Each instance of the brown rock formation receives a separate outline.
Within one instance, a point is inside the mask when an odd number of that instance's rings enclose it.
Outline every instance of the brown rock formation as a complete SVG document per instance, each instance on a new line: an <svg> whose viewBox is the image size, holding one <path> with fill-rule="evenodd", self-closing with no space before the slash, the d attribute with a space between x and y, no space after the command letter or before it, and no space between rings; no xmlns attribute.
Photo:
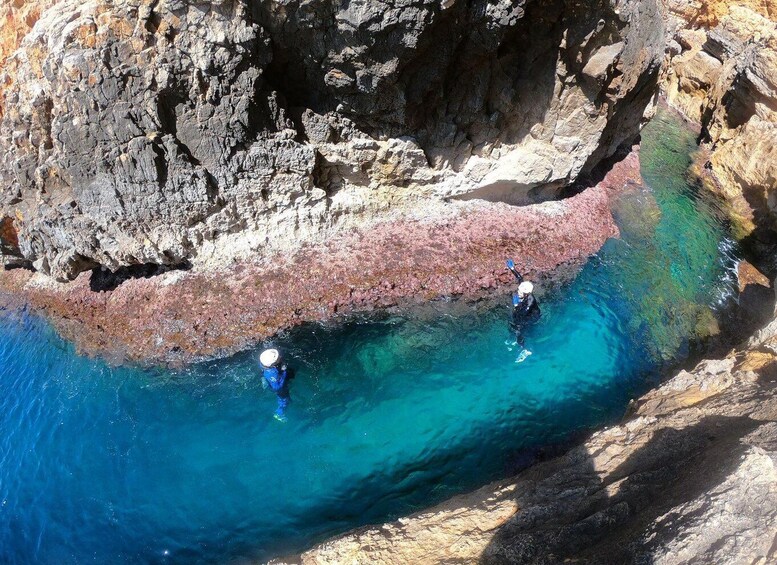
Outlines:
<svg viewBox="0 0 777 565"><path fill-rule="evenodd" d="M22 41L38 20L42 12L55 4L57 0L16 0L12 2L6 2L0 6L0 69L15 69L15 63L9 60L14 52L18 49ZM12 86L16 74L13 70L4 75L3 80L0 81L0 100L5 99L4 90ZM0 105L0 119L2 119L4 111L4 105Z"/></svg>
<svg viewBox="0 0 777 565"><path fill-rule="evenodd" d="M674 20L670 27L676 30L669 49L669 68L665 83L667 100L690 118L702 125L702 136L707 148L698 172L710 180L709 186L727 198L741 235L747 235L758 226L763 229L777 227L777 98L777 3L771 1L703 2L672 0L667 3Z"/></svg>
<svg viewBox="0 0 777 565"><path fill-rule="evenodd" d="M754 13L772 19L777 16L777 3L773 0L737 0L733 1L727 0L666 0L666 4L670 13L679 18L688 25L694 28L714 28L727 16L733 11L739 8L745 8Z"/></svg>
<svg viewBox="0 0 777 565"><path fill-rule="evenodd" d="M771 284L768 278L755 267L747 261L741 261L738 266L738 280L740 293L745 292L748 287L752 285L759 286L767 289L771 288Z"/></svg>

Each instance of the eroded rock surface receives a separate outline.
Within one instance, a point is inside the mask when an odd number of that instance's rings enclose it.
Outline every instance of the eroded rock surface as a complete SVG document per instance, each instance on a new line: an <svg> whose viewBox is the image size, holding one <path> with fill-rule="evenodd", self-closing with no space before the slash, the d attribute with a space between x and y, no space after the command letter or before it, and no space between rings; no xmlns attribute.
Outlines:
<svg viewBox="0 0 777 565"><path fill-rule="evenodd" d="M513 478L448 501L432 509L380 526L364 528L322 545L288 561L308 564L415 563L553 564L560 563L773 563L777 558L777 321L753 338L747 347L719 360L704 361L692 371L684 371L634 404L632 414L620 425L595 433L588 441L559 458L536 465Z"/></svg>
<svg viewBox="0 0 777 565"><path fill-rule="evenodd" d="M126 273L126 280L102 271L83 273L71 283L55 283L48 277L23 270L0 272L0 308L10 294L22 298L47 315L63 336L74 341L81 352L103 355L115 361L182 362L229 354L301 322L325 320L338 315L454 295L476 298L515 282L513 276L504 269L504 258L514 255L518 269L532 277L555 272L559 266L580 265L618 231L610 212L608 192L622 188L614 179L565 200L522 207L476 202L458 203L446 219L389 221L330 238L324 245L304 246L291 255L278 254L264 264L236 264L225 270L202 272L178 270L162 273L152 265ZM635 156L614 169L620 171L628 166L638 177L639 163Z"/></svg>
<svg viewBox="0 0 777 565"><path fill-rule="evenodd" d="M4 262L23 260L63 281L86 270L148 264L211 266L288 249L384 214L417 209L455 197L526 203L547 199L636 136L644 111L654 95L664 43L664 29L656 0L576 2L571 0L377 2L133 0L64 0L30 18L31 32L17 25L5 49L20 46L6 61L0 78L3 114L0 126L0 219L11 223L19 245L3 247Z"/></svg>
<svg viewBox="0 0 777 565"><path fill-rule="evenodd" d="M724 2L700 2L692 0L668 0L674 37L669 46L669 70L665 83L668 101L702 126L702 140L706 142L707 154L703 155L698 172L712 181L709 186L718 191L730 202L732 214L743 237L757 229L777 229L777 83L777 4L771 0Z"/></svg>

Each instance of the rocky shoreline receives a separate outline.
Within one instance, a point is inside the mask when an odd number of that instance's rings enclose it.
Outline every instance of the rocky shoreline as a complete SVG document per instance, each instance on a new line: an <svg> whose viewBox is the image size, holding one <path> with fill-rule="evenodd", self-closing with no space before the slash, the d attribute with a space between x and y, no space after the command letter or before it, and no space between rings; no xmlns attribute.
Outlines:
<svg viewBox="0 0 777 565"><path fill-rule="evenodd" d="M122 362L181 363L232 353L293 325L368 309L451 296L475 297L511 282L501 265L508 254L532 277L583 261L616 233L605 192L594 187L564 199L570 188L634 140L654 104L666 35L658 0L618 2L442 2L428 0L412 5L188 0L184 2L25 0L0 9L4 18L0 40L0 264L24 268L0 275L5 301L24 300L46 314L61 334L75 342L80 351Z"/></svg>
<svg viewBox="0 0 777 565"><path fill-rule="evenodd" d="M641 183L637 149L615 164L599 183L567 198L524 207L481 201L455 202L425 212L424 217L392 219L344 233L317 246L305 245L294 252L260 263L239 263L227 268L209 270L173 270L152 276L146 270L125 279L96 270L81 274L74 282L60 283L23 269L0 272L0 304L26 303L45 315L64 337L74 342L81 353L102 356L113 362L164 363L178 364L227 355L255 344L299 323L328 320L353 313L449 297L477 299L513 283L512 276L504 270L504 258L514 256L518 268L532 277L550 277L584 261L618 232L609 208L609 197L631 184Z"/></svg>
<svg viewBox="0 0 777 565"><path fill-rule="evenodd" d="M594 433L587 441L562 456L530 467L516 476L447 501L435 507L383 525L362 528L302 553L273 563L329 564L334 563L481 563L485 564L628 563L773 563L777 555L777 321L751 339L749 343L718 360L706 360L691 371L684 371L635 402L623 423Z"/></svg>
<svg viewBox="0 0 777 565"><path fill-rule="evenodd" d="M738 234L769 264L777 219L775 161L777 142L777 29L774 0L736 2L687 0L602 2L586 6L570 2L420 2L384 18L381 7L269 2L179 3L60 1L9 4L0 41L0 163L0 261L12 270L0 271L0 309L31 306L82 352L118 362L181 364L235 353L294 325L447 297L474 300L513 283L502 262L510 255L530 277L556 277L566 267L582 263L618 232L609 209L609 195L639 181L638 153L632 152L595 185L561 200L558 194L635 136L661 79L670 105L701 126L697 175L727 200ZM564 455L410 517L349 533L285 561L308 563L772 563L777 554L777 321L739 348L681 373L635 402L623 423L598 432ZM742 306L764 304L766 278L753 272L740 278ZM665 43L664 77L658 71Z"/></svg>

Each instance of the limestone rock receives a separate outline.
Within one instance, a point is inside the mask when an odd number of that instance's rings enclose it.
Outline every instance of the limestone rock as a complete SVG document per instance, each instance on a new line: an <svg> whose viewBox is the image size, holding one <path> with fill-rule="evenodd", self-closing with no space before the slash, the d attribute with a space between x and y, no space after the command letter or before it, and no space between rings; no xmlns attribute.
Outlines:
<svg viewBox="0 0 777 565"><path fill-rule="evenodd" d="M709 150L704 168L699 171L711 179L710 187L718 191L729 201L740 235L746 235L756 229L777 229L777 98L777 4L769 0L726 2L697 2L693 0L670 0L667 5L674 18L669 27L676 30L675 37L681 48L679 52L668 50L669 66L664 88L670 103L702 125L704 139Z"/></svg>
<svg viewBox="0 0 777 565"><path fill-rule="evenodd" d="M415 210L428 202L498 190L497 198L526 203L549 198L637 135L644 110L652 101L665 42L658 0L603 0L582 4L571 0L442 2L423 0L417 3L217 0L61 0L33 3L15 2L6 12L2 57L8 57L0 75L0 181L0 218L9 218L18 237L17 257L64 281L98 265L112 270L137 264L213 266L265 255L329 236L334 230L359 226L376 215ZM27 7L36 13L19 26Z"/></svg>

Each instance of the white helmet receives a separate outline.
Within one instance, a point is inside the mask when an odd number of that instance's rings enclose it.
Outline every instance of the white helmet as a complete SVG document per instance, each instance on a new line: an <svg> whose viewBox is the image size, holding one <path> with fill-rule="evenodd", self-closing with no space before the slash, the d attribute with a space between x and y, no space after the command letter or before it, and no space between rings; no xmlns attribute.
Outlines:
<svg viewBox="0 0 777 565"><path fill-rule="evenodd" d="M518 291L521 294L531 294L533 291L533 285L530 281L525 281L519 284Z"/></svg>
<svg viewBox="0 0 777 565"><path fill-rule="evenodd" d="M280 352L276 349L267 349L261 353L259 359L261 364L265 367L271 367L277 362L280 357Z"/></svg>

